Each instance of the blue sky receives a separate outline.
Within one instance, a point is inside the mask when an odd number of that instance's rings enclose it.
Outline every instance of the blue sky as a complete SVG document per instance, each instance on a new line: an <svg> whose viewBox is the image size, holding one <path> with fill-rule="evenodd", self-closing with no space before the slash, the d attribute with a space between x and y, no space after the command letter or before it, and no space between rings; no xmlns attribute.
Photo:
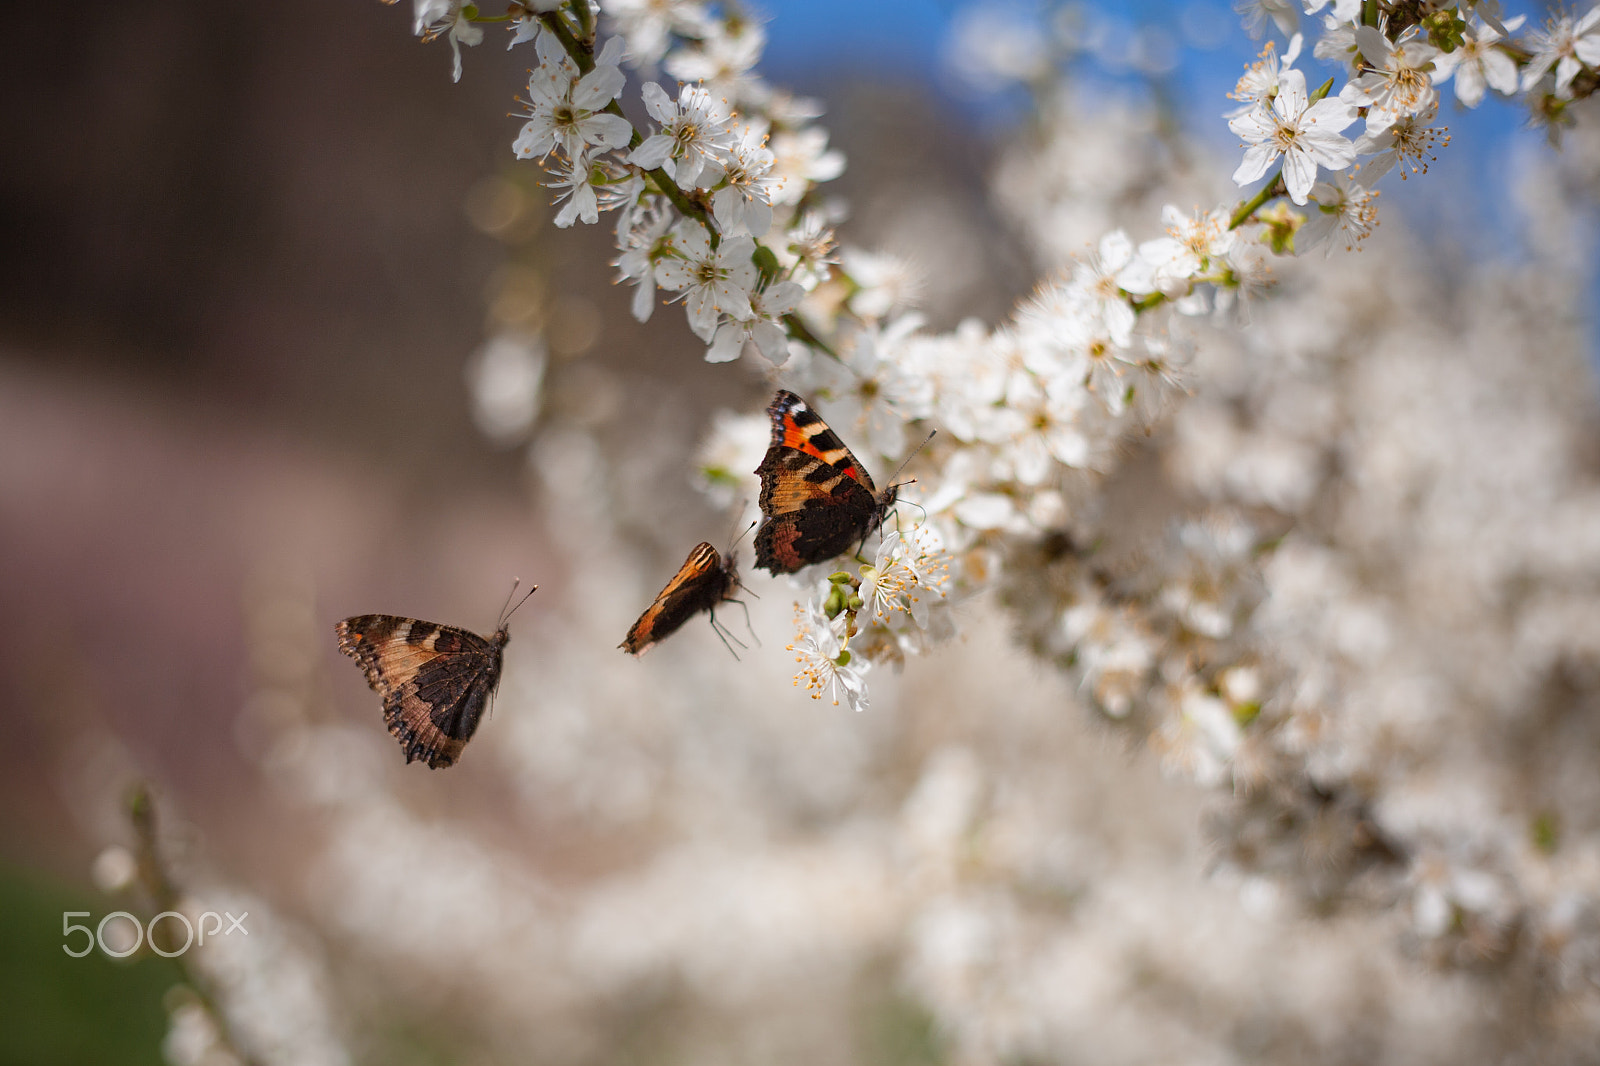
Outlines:
<svg viewBox="0 0 1600 1066"><path fill-rule="evenodd" d="M774 80L816 91L838 76L866 76L879 81L919 81L973 121L990 127L1015 119L1016 100L955 95L941 59L953 17L967 4L949 0L759 0L770 17L766 71ZM1505 194L1517 161L1545 151L1543 132L1526 129L1521 107L1491 93L1477 110L1462 109L1446 85L1440 120L1450 128L1451 141L1428 174L1401 183L1392 176L1383 183L1385 210L1401 212L1414 229L1469 252L1503 248L1517 228ZM1078 5L1091 20L1110 27L1114 39L1130 39L1141 30L1162 33L1175 47L1175 64L1166 86L1186 115L1189 125L1222 152L1236 151L1237 141L1220 115L1232 103L1225 98L1245 65L1254 59L1262 43L1249 39L1227 0L1099 0ZM1092 63L1085 74L1098 82L1135 88L1138 83L1124 71ZM1314 84L1336 71L1311 57L1309 41L1300 64ZM1532 5L1507 2L1507 13L1528 12ZM1038 8L1034 0L1019 0L1017 7ZM1307 19L1308 38L1316 27Z"/></svg>

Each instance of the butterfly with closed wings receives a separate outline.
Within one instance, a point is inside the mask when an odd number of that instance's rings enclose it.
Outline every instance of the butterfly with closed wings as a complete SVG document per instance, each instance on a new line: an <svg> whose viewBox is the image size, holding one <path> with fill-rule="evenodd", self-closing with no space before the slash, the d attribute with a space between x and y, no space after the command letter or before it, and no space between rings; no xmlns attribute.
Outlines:
<svg viewBox="0 0 1600 1066"><path fill-rule="evenodd" d="M733 595L741 588L732 552L724 559L710 543L702 542L691 551L679 570L632 626L619 648L638 657L669 636L700 611L709 611L713 628L726 643L730 639L715 618L715 607L724 602L738 602Z"/></svg>

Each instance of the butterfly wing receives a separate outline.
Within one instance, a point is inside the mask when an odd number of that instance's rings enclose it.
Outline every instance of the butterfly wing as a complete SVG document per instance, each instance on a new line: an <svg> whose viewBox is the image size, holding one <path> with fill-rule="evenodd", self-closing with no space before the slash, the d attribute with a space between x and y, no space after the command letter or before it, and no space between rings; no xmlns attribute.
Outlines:
<svg viewBox="0 0 1600 1066"><path fill-rule="evenodd" d="M815 457L838 473L851 478L863 487L869 495L877 495L875 485L864 467L816 412L799 395L780 389L768 409L772 430L768 459L778 449L790 449ZM767 488L763 481L763 496Z"/></svg>
<svg viewBox="0 0 1600 1066"><path fill-rule="evenodd" d="M757 472L761 479L760 506L767 519L755 538L756 566L775 574L788 573L841 554L867 535L882 517L888 494L881 499L866 469L815 412L798 395L780 390L768 410L772 423L772 442Z"/></svg>
<svg viewBox="0 0 1600 1066"><path fill-rule="evenodd" d="M725 564L711 544L702 542L693 549L682 566L630 629L620 648L638 657L682 626L689 618L703 610L710 610L729 596L736 582L730 562Z"/></svg>
<svg viewBox="0 0 1600 1066"><path fill-rule="evenodd" d="M336 625L340 650L359 663L371 687L382 697L387 727L406 753L407 762L422 758L431 768L447 767L456 762L492 698L499 681L506 633L503 628L487 639L467 630L400 616L370 615L347 618Z"/></svg>
<svg viewBox="0 0 1600 1066"><path fill-rule="evenodd" d="M875 498L857 483L816 458L787 448L777 454L771 451L763 468L762 510L769 516L755 536L756 566L775 574L794 572L847 551L869 532L879 512Z"/></svg>

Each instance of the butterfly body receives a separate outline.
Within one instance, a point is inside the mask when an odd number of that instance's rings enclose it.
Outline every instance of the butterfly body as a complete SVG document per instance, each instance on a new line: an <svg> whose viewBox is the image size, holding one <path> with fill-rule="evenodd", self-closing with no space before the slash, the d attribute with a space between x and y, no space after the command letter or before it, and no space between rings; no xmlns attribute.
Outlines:
<svg viewBox="0 0 1600 1066"><path fill-rule="evenodd" d="M739 583L733 557L723 559L712 545L703 542L692 549L683 565L634 624L619 647L630 654L641 656L657 643L669 636L700 611L712 612L722 602L732 600ZM713 626L717 624L713 613Z"/></svg>
<svg viewBox="0 0 1600 1066"><path fill-rule="evenodd" d="M756 472L761 478L760 507L767 519L755 537L756 566L775 574L791 573L841 554L865 538L880 525L898 493L894 485L880 492L864 467L818 415L799 396L781 389L767 409L773 425L769 449Z"/></svg>
<svg viewBox="0 0 1600 1066"><path fill-rule="evenodd" d="M405 752L407 763L421 758L431 769L452 766L474 733L499 684L508 631L504 623L488 638L464 629L400 616L376 614L350 617L335 625L340 651L355 660L382 699L387 727Z"/></svg>

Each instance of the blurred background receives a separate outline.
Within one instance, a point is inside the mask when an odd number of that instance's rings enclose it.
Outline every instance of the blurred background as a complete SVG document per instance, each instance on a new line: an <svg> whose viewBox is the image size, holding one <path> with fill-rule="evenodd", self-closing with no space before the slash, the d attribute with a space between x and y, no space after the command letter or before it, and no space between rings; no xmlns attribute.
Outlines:
<svg viewBox="0 0 1600 1066"><path fill-rule="evenodd" d="M790 590L762 578L751 625L761 644L735 662L699 620L637 664L612 647L697 540L727 544L755 507L713 508L693 469L715 411L758 412L771 388L748 364L709 366L672 307L640 326L612 278L609 228L553 229L545 195L509 152L525 56L488 39L452 86L446 45L418 46L402 8L289 1L214 11L110 5L67 25L45 7L10 11L0 218L0 599L12 620L0 687L0 1062L571 1063L1117 1061L1509 1061L1543 1017L1474 1021L1501 993L1480 976L1438 973L1395 950L1384 920L1304 917L1255 876L1218 871L1219 845L1193 815L1202 790L1161 774L1157 758L1080 711L1070 681L1007 640L1012 622L989 603L969 606L963 641L875 687L872 712L856 717L790 688ZM987 24L955 4L769 1L767 78L819 98L848 168L829 190L851 205L845 239L920 263L930 328L1001 319L1042 269L1024 222L989 194L1003 151L1043 122L1025 93L963 76L960 42ZM1226 93L1257 49L1226 4L1149 2L1072 7L1090 41L1076 96L1089 117L1147 134L1164 122L1198 132L1171 185L1201 203L1230 196ZM489 631L514 576L541 588L514 620L501 699L454 771L404 767L358 670L337 656L331 626L347 614L391 611ZM1551 155L1512 105L1451 114L1460 144L1383 204L1412 273L1451 279L1487 262L1512 270L1532 257L1515 190ZM203 996L181 959L64 957L58 915L145 907L135 871L154 840L181 897L249 914L250 942L218 941ZM1592 430L1589 210L1580 199L1565 218L1577 295L1561 318L1563 417ZM1002 911L966 905L1000 890L961 871L1015 851ZM1005 955L1040 928L1072 927L1050 964ZM142 841L127 806L139 782L155 795L156 836ZM1561 1046L1568 1061L1600 1060L1579 1037ZM1590 825L1588 796L1563 824Z"/></svg>

